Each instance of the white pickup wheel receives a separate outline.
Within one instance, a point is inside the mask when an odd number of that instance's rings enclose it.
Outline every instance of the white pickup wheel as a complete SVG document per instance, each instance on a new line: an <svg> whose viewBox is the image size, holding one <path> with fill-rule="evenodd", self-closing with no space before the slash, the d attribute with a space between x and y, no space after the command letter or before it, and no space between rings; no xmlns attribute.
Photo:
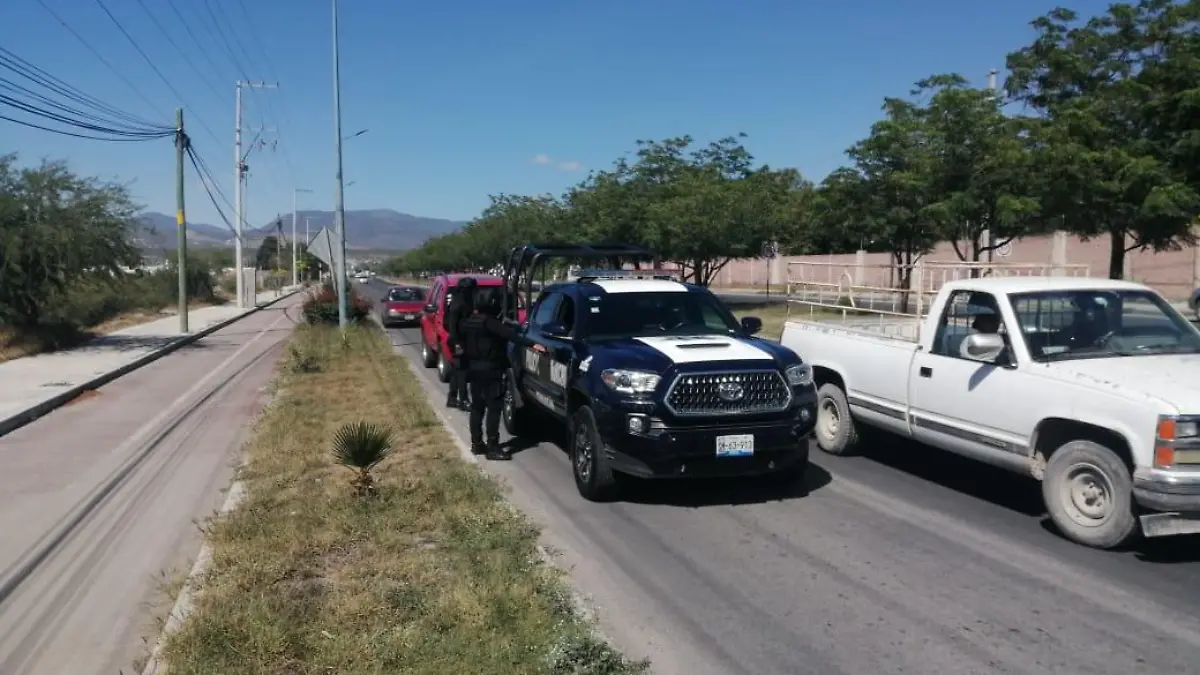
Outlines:
<svg viewBox="0 0 1200 675"><path fill-rule="evenodd" d="M1042 484L1043 499L1052 521L1065 536L1076 542L1093 548L1106 549L1116 548L1127 542L1138 532L1132 494L1132 481L1129 470L1119 456L1109 448L1091 441L1075 440L1065 444L1052 454L1047 464Z"/></svg>
<svg viewBox="0 0 1200 675"><path fill-rule="evenodd" d="M817 401L817 418L815 428L815 436L820 449L833 455L849 455L854 453L858 440L858 435L845 393L837 384L827 383L818 388Z"/></svg>

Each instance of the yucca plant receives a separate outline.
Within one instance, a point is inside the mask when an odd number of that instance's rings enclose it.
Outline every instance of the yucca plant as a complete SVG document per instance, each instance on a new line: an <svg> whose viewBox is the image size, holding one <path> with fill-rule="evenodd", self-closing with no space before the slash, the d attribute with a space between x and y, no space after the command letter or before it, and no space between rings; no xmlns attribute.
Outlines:
<svg viewBox="0 0 1200 675"><path fill-rule="evenodd" d="M366 422L355 422L344 425L336 433L333 440L334 454L340 464L356 472L351 484L357 494L361 496L373 494L375 487L372 469L389 456L392 450L392 432L388 428Z"/></svg>

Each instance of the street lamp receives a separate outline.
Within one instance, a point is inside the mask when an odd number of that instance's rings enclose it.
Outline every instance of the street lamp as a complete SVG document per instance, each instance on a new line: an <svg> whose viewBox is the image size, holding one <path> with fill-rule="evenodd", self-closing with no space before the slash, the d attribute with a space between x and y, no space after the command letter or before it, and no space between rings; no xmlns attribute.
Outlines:
<svg viewBox="0 0 1200 675"><path fill-rule="evenodd" d="M293 197L292 239L292 286L298 285L297 250L298 243L297 240L297 202L299 193L313 194L313 190L304 188L294 188Z"/></svg>
<svg viewBox="0 0 1200 675"><path fill-rule="evenodd" d="M362 129L350 135L343 137L342 140L344 141L361 136L367 133L370 129Z"/></svg>
<svg viewBox="0 0 1200 675"><path fill-rule="evenodd" d="M348 327L348 322L345 256L346 248L343 192L344 188L343 171L340 82L340 64L338 26L338 0L331 0L332 12L332 45L334 128L336 164L335 181L334 222L338 237L337 248L334 258L336 262L334 271L337 289L339 312L339 326L344 330Z"/></svg>

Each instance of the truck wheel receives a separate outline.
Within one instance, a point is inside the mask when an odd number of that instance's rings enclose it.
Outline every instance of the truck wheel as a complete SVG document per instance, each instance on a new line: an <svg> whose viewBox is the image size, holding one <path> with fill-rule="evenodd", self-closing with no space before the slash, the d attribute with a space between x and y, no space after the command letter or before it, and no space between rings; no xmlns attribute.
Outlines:
<svg viewBox="0 0 1200 675"><path fill-rule="evenodd" d="M437 373L439 381L443 383L447 383L450 381L451 371L450 364L445 355L440 353L437 357Z"/></svg>
<svg viewBox="0 0 1200 675"><path fill-rule="evenodd" d="M1132 495L1132 482L1128 466L1110 449L1092 441L1074 440L1063 445L1050 456L1041 485L1044 503L1053 522L1064 535L1076 542L1093 548L1111 549L1128 542L1138 530Z"/></svg>
<svg viewBox="0 0 1200 675"><path fill-rule="evenodd" d="M571 419L569 444L574 476L578 491L588 501L607 501L613 498L617 492L618 478L610 468L603 452L603 441L598 431L594 414L588 406L582 406L575 413Z"/></svg>
<svg viewBox="0 0 1200 675"><path fill-rule="evenodd" d="M425 368L432 368L437 364L438 356L426 342L422 339L422 344L421 355L422 363Z"/></svg>
<svg viewBox="0 0 1200 675"><path fill-rule="evenodd" d="M527 436L531 430L530 418L533 413L528 404L520 408L516 407L514 395L510 384L506 381L504 385L504 393L502 407L502 419L506 431L512 438L521 438Z"/></svg>
<svg viewBox="0 0 1200 675"><path fill-rule="evenodd" d="M814 431L819 447L824 451L832 455L843 456L853 454L858 440L858 436L844 391L837 384L827 383L819 387L817 399L817 419Z"/></svg>

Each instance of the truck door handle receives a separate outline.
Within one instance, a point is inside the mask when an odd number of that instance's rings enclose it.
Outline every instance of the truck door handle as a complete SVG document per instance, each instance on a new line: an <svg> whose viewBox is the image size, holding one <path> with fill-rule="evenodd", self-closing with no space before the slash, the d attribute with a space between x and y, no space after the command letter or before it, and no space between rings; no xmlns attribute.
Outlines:
<svg viewBox="0 0 1200 675"><path fill-rule="evenodd" d="M923 378L931 378L932 374L932 367L919 367L919 376Z"/></svg>

